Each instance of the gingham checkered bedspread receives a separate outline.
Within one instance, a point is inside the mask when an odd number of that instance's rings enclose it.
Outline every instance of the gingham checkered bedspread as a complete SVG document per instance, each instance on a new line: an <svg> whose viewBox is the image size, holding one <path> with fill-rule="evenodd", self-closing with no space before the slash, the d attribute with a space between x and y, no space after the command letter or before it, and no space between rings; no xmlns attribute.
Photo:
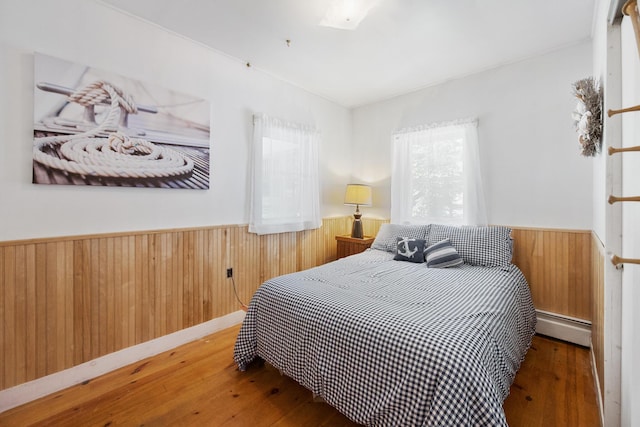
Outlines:
<svg viewBox="0 0 640 427"><path fill-rule="evenodd" d="M393 254L375 249L301 272L278 277L265 282L254 295L235 345L234 359L242 371L257 355L325 400L355 422L373 426L506 426L502 405L517 370L531 342L535 327L535 314L528 286L520 270L513 266L509 268L463 266L459 268L432 269L420 264L392 260Z"/></svg>

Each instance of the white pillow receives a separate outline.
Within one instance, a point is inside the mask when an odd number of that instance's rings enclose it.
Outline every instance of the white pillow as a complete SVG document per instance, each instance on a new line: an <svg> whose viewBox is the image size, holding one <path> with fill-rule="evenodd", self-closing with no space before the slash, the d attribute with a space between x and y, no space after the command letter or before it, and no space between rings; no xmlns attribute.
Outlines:
<svg viewBox="0 0 640 427"><path fill-rule="evenodd" d="M449 239L466 264L493 267L507 267L511 264L513 248L511 236L511 229L503 226L491 226L487 227L475 226L451 226L447 225L431 224L428 240L428 247L445 239Z"/></svg>
<svg viewBox="0 0 640 427"><path fill-rule="evenodd" d="M429 225L405 225L384 223L381 227L374 241L371 246L371 248L395 253L397 246L397 237L403 237L427 240Z"/></svg>

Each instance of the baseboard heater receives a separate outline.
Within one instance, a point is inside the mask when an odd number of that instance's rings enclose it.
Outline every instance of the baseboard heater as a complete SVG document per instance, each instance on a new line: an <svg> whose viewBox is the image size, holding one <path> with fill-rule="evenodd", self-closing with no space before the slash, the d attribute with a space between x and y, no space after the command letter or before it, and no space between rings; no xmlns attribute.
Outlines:
<svg viewBox="0 0 640 427"><path fill-rule="evenodd" d="M586 320L574 318L541 310L536 310L537 318L536 332L539 334L559 339L580 345L586 347L590 347L591 339L591 322Z"/></svg>

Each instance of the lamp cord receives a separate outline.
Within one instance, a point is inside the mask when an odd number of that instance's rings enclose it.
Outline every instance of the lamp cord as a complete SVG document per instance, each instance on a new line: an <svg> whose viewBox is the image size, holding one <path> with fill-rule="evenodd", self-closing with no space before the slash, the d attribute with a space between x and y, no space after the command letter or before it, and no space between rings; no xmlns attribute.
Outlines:
<svg viewBox="0 0 640 427"><path fill-rule="evenodd" d="M234 292L236 298L239 304L243 307L247 309L248 309L248 306L244 303L241 300L238 294L233 276L231 276Z"/></svg>

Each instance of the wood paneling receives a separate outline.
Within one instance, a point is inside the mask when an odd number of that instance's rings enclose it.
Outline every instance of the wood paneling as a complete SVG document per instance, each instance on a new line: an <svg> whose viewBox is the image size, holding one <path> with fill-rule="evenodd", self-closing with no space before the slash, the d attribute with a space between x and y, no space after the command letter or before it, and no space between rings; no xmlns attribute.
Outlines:
<svg viewBox="0 0 640 427"><path fill-rule="evenodd" d="M591 231L519 228L513 227L512 236L514 240L514 254L513 261L523 272L530 286L535 307L542 310L588 321L592 321L592 304Z"/></svg>
<svg viewBox="0 0 640 427"><path fill-rule="evenodd" d="M604 400L604 275L605 251L604 246L595 233L592 233L591 257L592 285L593 300L592 301L592 311L593 315L591 336L592 340L592 346L600 388L599 393L603 402Z"/></svg>
<svg viewBox="0 0 640 427"><path fill-rule="evenodd" d="M233 268L233 277L240 299L247 303L259 285L269 278L326 263L336 258L335 235L349 233L351 226L351 217L326 218L321 229L300 232L261 236L249 233L246 226L232 226L28 240L0 243L0 390L62 370L112 352L239 310L231 280L226 278L226 268ZM364 220L364 228L374 236L383 220Z"/></svg>
<svg viewBox="0 0 640 427"><path fill-rule="evenodd" d="M336 236L351 233L352 216L324 219L321 229L293 233L259 236L248 232L247 227L235 225L189 229L38 239L0 243L0 390L62 370L112 352L228 314L240 308L233 291L232 280L226 278L226 268L232 268L240 300L247 303L260 284L269 278L322 264L336 259ZM591 232L514 228L515 242L514 262L521 268L530 284L536 308L591 321L592 300L591 293L593 270ZM380 226L388 220L362 218L364 234L375 236Z"/></svg>

